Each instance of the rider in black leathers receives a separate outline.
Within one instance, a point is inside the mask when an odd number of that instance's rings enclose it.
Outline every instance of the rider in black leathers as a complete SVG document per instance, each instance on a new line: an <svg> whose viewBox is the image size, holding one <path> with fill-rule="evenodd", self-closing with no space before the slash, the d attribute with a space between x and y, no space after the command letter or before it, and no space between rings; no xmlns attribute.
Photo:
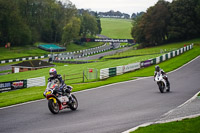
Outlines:
<svg viewBox="0 0 200 133"><path fill-rule="evenodd" d="M51 68L49 71L50 78L49 76L48 81L47 89L48 88L49 88L51 83L53 82L56 83L57 86L59 91L63 93L63 95L66 95L69 99L70 102L72 102L71 92L72 88L71 86L67 86L62 79L62 76L58 74L57 73L56 69L55 68Z"/></svg>

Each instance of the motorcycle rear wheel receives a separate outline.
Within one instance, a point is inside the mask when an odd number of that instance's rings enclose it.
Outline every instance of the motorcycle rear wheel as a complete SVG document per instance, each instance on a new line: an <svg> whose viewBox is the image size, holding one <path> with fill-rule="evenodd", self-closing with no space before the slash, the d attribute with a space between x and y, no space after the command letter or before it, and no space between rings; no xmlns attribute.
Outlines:
<svg viewBox="0 0 200 133"><path fill-rule="evenodd" d="M49 99L51 100L48 100L48 106L50 111L54 114L58 114L59 112L59 106L58 102L54 103L53 99Z"/></svg>
<svg viewBox="0 0 200 133"><path fill-rule="evenodd" d="M73 102L69 105L70 109L74 111L77 110L78 106L78 101L74 95L72 93L71 95L73 99Z"/></svg>

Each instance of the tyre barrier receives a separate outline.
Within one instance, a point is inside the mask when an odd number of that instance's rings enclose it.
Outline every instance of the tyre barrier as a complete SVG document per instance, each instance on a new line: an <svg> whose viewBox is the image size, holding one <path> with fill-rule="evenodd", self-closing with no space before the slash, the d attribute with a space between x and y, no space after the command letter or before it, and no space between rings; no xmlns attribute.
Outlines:
<svg viewBox="0 0 200 133"><path fill-rule="evenodd" d="M172 58L181 54L193 48L193 44L191 44L189 45L174 51L168 53L158 57L144 61L139 62L131 64L120 66L109 68L105 68L100 70L100 79L104 79L118 75L119 75L139 69L153 65L158 64L162 62ZM112 75L110 74L111 72L112 74Z"/></svg>

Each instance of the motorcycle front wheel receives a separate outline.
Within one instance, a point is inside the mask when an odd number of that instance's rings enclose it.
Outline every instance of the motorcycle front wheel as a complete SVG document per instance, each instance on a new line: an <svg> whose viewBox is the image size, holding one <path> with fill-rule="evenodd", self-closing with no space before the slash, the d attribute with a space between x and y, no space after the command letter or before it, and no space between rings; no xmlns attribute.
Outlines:
<svg viewBox="0 0 200 133"><path fill-rule="evenodd" d="M58 114L59 112L59 106L58 102L54 103L53 99L49 99L51 100L48 100L48 106L50 111L54 114Z"/></svg>
<svg viewBox="0 0 200 133"><path fill-rule="evenodd" d="M71 110L75 111L76 109L77 111L78 105L78 101L74 95L72 94L71 94L73 101L69 106Z"/></svg>
<svg viewBox="0 0 200 133"><path fill-rule="evenodd" d="M165 86L163 82L159 82L161 83L158 83L159 89L162 94L164 91Z"/></svg>

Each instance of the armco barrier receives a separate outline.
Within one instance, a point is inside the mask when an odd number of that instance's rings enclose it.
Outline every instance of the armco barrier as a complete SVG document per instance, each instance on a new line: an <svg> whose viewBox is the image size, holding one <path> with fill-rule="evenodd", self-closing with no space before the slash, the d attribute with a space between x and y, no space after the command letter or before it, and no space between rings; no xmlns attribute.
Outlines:
<svg viewBox="0 0 200 133"><path fill-rule="evenodd" d="M50 57L51 55L50 54L48 55L39 56L29 57L19 58L15 59L3 60L0 61L0 64L8 63L20 61L24 61L28 60L39 59Z"/></svg>
<svg viewBox="0 0 200 133"><path fill-rule="evenodd" d="M179 55L183 53L188 50L192 49L193 48L193 44L190 45L168 53L158 57L144 61L136 63L126 65L122 66L118 66L113 68L109 68L101 69L100 72L100 79L105 79L111 77L111 76L120 75L124 73L136 70L141 68L142 67L149 67L147 66L158 64L171 58ZM111 72L112 74L112 75L110 74Z"/></svg>

